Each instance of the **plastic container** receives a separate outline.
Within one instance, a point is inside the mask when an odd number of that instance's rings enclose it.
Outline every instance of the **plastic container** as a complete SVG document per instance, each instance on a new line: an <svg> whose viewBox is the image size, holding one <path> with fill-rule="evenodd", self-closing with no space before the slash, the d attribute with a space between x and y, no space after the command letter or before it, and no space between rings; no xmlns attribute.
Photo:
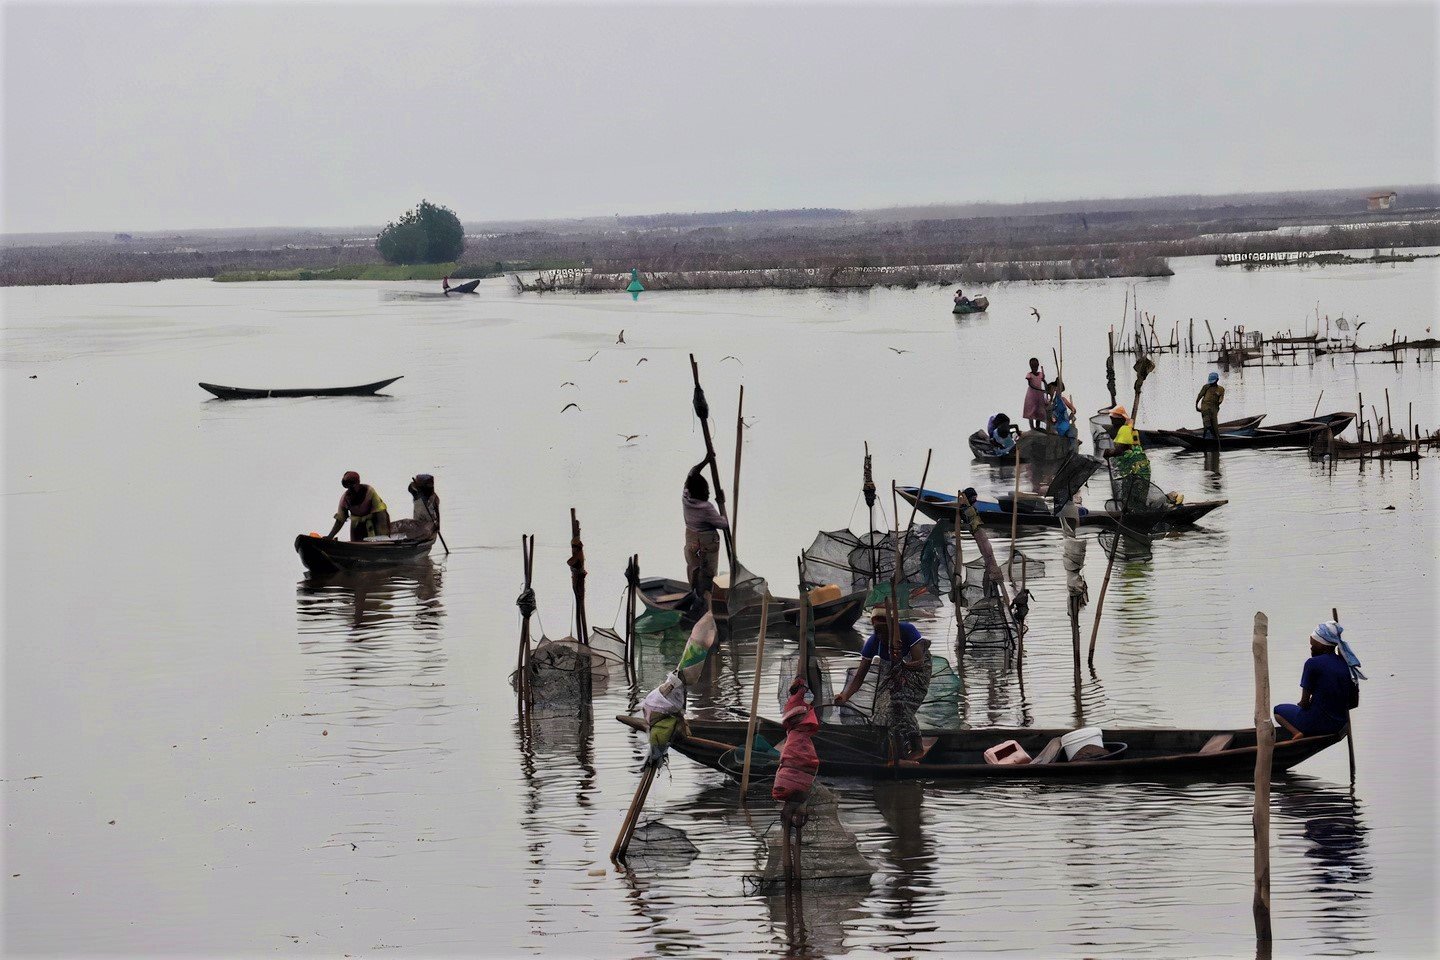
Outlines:
<svg viewBox="0 0 1440 960"><path fill-rule="evenodd" d="M1076 752L1085 746L1090 745L1103 748L1103 732L1101 728L1091 727L1085 727L1073 731L1061 737L1061 745L1067 760L1073 759Z"/></svg>
<svg viewBox="0 0 1440 960"><path fill-rule="evenodd" d="M829 584L817 587L809 591L808 598L811 605L819 605L839 600L842 595L841 586L834 584Z"/></svg>
<svg viewBox="0 0 1440 960"><path fill-rule="evenodd" d="M983 753L986 764L1003 765L1016 765L1029 763L1031 758L1016 740L1007 740L988 749Z"/></svg>

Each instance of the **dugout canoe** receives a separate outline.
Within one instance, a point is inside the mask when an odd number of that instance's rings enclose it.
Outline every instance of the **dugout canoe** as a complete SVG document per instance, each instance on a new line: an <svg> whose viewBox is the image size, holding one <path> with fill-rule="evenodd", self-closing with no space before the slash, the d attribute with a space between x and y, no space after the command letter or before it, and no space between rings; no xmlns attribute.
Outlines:
<svg viewBox="0 0 1440 960"><path fill-rule="evenodd" d="M1328 433L1322 433L1315 437L1309 449L1310 458L1319 460L1328 457L1334 459L1363 460L1418 461L1421 456L1419 449L1420 443L1396 436L1392 436L1380 441L1366 441L1362 443L1340 439Z"/></svg>
<svg viewBox="0 0 1440 960"><path fill-rule="evenodd" d="M933 520L955 522L956 495L908 486L896 488L899 496L917 508L920 513ZM1172 506L1161 515L1151 520L1151 524L1162 522L1174 527L1191 526L1206 515L1227 504L1228 500L1190 501ZM1060 524L1047 502L1038 498L1022 499L1017 524L1023 526L1059 528ZM974 506L985 526L1009 528L1012 521L1012 497L998 502L979 500ZM1080 516L1079 525L1083 527L1115 527L1120 513L1092 510L1078 506ZM1131 516L1125 520L1130 529L1142 525L1139 517Z"/></svg>
<svg viewBox="0 0 1440 960"><path fill-rule="evenodd" d="M1203 779L1253 779L1257 754L1255 728L1230 729L1104 728L1106 746L1124 745L1124 751L1111 759L1066 762L1057 742L1070 729L995 728L963 730L922 730L922 737L931 745L922 760L895 764L887 760L884 728L824 724L812 740L820 760L819 776L876 779L992 780L1005 779L1138 779L1177 774ZM730 774L741 765L730 761L744 748L747 722L690 719L687 732L677 733L671 744L675 750L698 764ZM1289 769L1344 739L1344 733L1304 737L1298 740L1276 740L1272 761L1275 772ZM1026 765L986 764L983 751L1008 740L1015 740L1035 760ZM779 723L760 717L756 733L777 745L787 736ZM622 715L615 719L634 730L646 733L648 726L642 718Z"/></svg>
<svg viewBox="0 0 1440 960"><path fill-rule="evenodd" d="M1063 460L1080 445L1078 439L1063 437L1051 431L1034 430L1022 432L1016 443L1019 448L1020 463L1051 463ZM1014 464L1016 460L1015 448L1003 453L998 451L984 429L973 432L966 440L976 460L997 465Z"/></svg>
<svg viewBox="0 0 1440 960"><path fill-rule="evenodd" d="M647 609L676 611L681 613L681 626L690 627L703 615L704 608L693 601L688 583L673 578L641 578L637 595ZM815 629L820 632L842 632L853 627L864 612L865 591L857 591L828 602L812 605L812 613ZM799 599L776 597L772 601L768 620L772 624L783 622L798 625ZM747 608L747 612L758 623L758 609Z"/></svg>
<svg viewBox="0 0 1440 960"><path fill-rule="evenodd" d="M965 303L957 303L953 305L952 314L961 315L986 312L988 309L988 298L981 296L973 299Z"/></svg>
<svg viewBox="0 0 1440 960"><path fill-rule="evenodd" d="M1311 446L1319 438L1342 432L1355 419L1355 413L1337 412L1310 419L1254 428L1249 430L1220 433L1218 438L1200 435L1174 434L1173 439L1183 448L1194 451L1231 450L1278 448L1303 448Z"/></svg>
<svg viewBox="0 0 1440 960"><path fill-rule="evenodd" d="M1175 439L1175 435L1182 435L1199 437L1203 435L1203 429L1178 428L1171 430L1163 429L1138 431L1142 445L1147 448L1171 446L1180 446L1179 441ZM1236 433L1248 431L1258 427L1265 418L1266 413L1255 416L1235 419L1218 424L1220 431Z"/></svg>
<svg viewBox="0 0 1440 960"><path fill-rule="evenodd" d="M296 537L294 547L305 567L315 573L327 574L343 570L364 570L399 564L416 563L426 560L435 542L435 537L384 541L349 541L302 534Z"/></svg>
<svg viewBox="0 0 1440 960"><path fill-rule="evenodd" d="M362 385L342 387L314 388L250 388L226 386L201 382L197 385L222 400L255 399L277 397L328 397L351 396L372 396L404 376L397 377Z"/></svg>
<svg viewBox="0 0 1440 960"><path fill-rule="evenodd" d="M466 294L476 292L480 279L475 279L455 286L451 286L448 290L444 291L446 295L453 294Z"/></svg>

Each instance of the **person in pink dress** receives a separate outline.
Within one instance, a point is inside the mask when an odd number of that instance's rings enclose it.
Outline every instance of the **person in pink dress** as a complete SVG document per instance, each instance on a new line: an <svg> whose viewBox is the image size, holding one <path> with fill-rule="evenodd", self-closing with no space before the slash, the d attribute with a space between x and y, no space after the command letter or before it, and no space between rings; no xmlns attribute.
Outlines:
<svg viewBox="0 0 1440 960"><path fill-rule="evenodd" d="M1029 361L1030 372L1025 375L1027 386L1023 408L1023 416L1028 422L1031 430L1044 430L1048 421L1048 400L1046 388L1046 375L1037 358L1031 357Z"/></svg>

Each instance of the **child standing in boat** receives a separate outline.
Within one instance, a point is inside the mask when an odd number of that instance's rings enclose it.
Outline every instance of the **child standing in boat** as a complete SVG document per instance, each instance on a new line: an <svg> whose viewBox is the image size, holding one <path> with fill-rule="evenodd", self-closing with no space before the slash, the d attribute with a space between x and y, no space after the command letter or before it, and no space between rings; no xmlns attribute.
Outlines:
<svg viewBox="0 0 1440 960"><path fill-rule="evenodd" d="M1044 430L1049 417L1045 374L1037 358L1031 357L1029 361L1030 370L1025 377L1027 384L1023 408L1023 416L1028 422L1031 430Z"/></svg>

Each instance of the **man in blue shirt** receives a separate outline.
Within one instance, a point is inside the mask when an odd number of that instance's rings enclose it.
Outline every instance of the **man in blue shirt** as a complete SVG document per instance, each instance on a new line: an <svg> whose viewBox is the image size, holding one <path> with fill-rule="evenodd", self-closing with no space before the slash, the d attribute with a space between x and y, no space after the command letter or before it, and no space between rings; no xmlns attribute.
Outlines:
<svg viewBox="0 0 1440 960"><path fill-rule="evenodd" d="M1338 624L1328 622L1320 625L1310 637L1311 656L1305 663L1301 677L1302 695L1298 704L1281 704L1274 707L1274 715L1282 727L1295 739L1303 736L1339 733L1349 722L1349 711L1358 705L1358 686L1349 664L1338 648L1340 641Z"/></svg>
<svg viewBox="0 0 1440 960"><path fill-rule="evenodd" d="M916 714L925 699L931 677L931 662L928 642L912 622L898 623L900 654L899 664L892 662L891 633L888 615L884 607L876 607L871 613L873 631L861 649L861 664L842 692L833 699L836 705L847 703L862 685L877 655L888 668L878 679L875 700L875 722L887 724L901 743L901 759L913 759L924 754Z"/></svg>

